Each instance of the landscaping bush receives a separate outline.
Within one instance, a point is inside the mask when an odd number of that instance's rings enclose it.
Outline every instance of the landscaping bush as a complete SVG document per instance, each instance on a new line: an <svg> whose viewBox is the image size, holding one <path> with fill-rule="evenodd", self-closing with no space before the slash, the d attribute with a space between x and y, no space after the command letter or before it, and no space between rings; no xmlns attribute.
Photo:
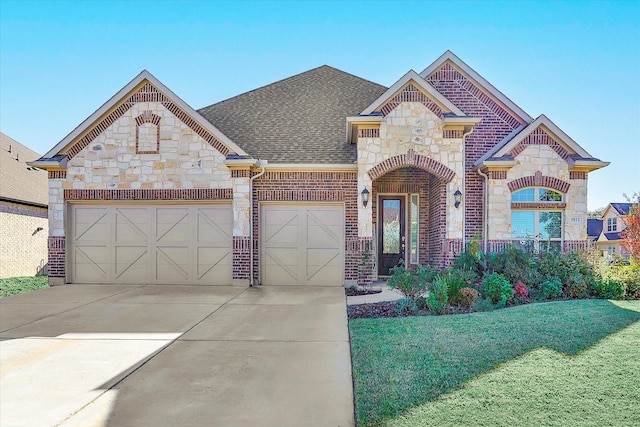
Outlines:
<svg viewBox="0 0 640 427"><path fill-rule="evenodd" d="M504 307L514 296L514 291L511 285L505 277L498 273L494 272L485 278L483 285L486 290L487 299L492 303L496 304L500 307Z"/></svg>
<svg viewBox="0 0 640 427"><path fill-rule="evenodd" d="M477 280L476 272L460 269L450 268L443 271L441 275L447 282L448 290L448 303L452 305L458 305L461 297L460 290L471 285Z"/></svg>
<svg viewBox="0 0 640 427"><path fill-rule="evenodd" d="M445 311L448 301L448 285L446 279L441 276L437 276L433 282L430 287L429 294L426 301L427 306L430 310L436 314L441 314Z"/></svg>
<svg viewBox="0 0 640 427"><path fill-rule="evenodd" d="M392 274L387 283L388 286L398 290L407 297L415 301L419 297L426 292L429 284L437 274L437 270L429 266L420 266L415 269L408 269L402 264L401 264L391 269Z"/></svg>
<svg viewBox="0 0 640 427"><path fill-rule="evenodd" d="M550 280L546 280L541 283L539 287L540 291L544 297L544 298L549 299L557 298L562 296L562 285L559 279L556 277Z"/></svg>
<svg viewBox="0 0 640 427"><path fill-rule="evenodd" d="M513 288L515 295L515 297L521 300L527 300L529 297L529 292L527 286L522 282L520 281L519 280Z"/></svg>
<svg viewBox="0 0 640 427"><path fill-rule="evenodd" d="M595 278L593 266L586 254L581 252L577 252L561 253L556 251L546 252L541 254L538 261L538 270L547 281L557 278L562 286L562 290L565 295L571 298L583 298L589 295L590 290L595 286Z"/></svg>
<svg viewBox="0 0 640 427"><path fill-rule="evenodd" d="M508 247L506 251L501 253L495 253L489 254L487 264L487 271L499 273L506 278L508 282L513 283L521 281L528 285L535 285L541 281L541 277L536 267L536 258L532 255L512 245Z"/></svg>
<svg viewBox="0 0 640 427"><path fill-rule="evenodd" d="M459 292L460 296L459 300L459 304L464 307L469 308L480 298L480 294L478 290L468 287L464 287Z"/></svg>
<svg viewBox="0 0 640 427"><path fill-rule="evenodd" d="M614 299L640 299L640 266L632 259L628 261L621 258L616 258L612 261L599 259L595 266L597 278L597 282L594 287L594 293L600 297Z"/></svg>
<svg viewBox="0 0 640 427"><path fill-rule="evenodd" d="M410 316L416 314L418 307L415 300L408 298L404 298L399 300L395 301L395 306L394 306L396 313L400 316Z"/></svg>

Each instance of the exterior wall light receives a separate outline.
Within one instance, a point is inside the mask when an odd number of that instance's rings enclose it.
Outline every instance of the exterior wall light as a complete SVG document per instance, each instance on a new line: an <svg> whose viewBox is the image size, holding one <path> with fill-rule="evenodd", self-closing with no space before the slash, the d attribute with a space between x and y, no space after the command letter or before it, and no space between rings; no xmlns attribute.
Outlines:
<svg viewBox="0 0 640 427"><path fill-rule="evenodd" d="M362 190L361 195L363 207L367 207L369 201L369 197L370 193L367 188L366 188Z"/></svg>
<svg viewBox="0 0 640 427"><path fill-rule="evenodd" d="M454 192L453 197L454 195L454 204L456 208L460 208L459 207L462 201L462 196L463 196L459 188Z"/></svg>

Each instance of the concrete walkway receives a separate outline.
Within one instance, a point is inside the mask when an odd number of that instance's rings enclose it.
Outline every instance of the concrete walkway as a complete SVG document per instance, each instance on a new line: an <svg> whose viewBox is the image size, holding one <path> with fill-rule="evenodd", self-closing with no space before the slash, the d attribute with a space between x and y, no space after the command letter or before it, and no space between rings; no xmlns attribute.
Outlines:
<svg viewBox="0 0 640 427"><path fill-rule="evenodd" d="M2 426L164 426L187 425L230 426L350 426L354 425L351 367L344 292L343 287L257 287L66 285L0 299L0 417Z"/></svg>

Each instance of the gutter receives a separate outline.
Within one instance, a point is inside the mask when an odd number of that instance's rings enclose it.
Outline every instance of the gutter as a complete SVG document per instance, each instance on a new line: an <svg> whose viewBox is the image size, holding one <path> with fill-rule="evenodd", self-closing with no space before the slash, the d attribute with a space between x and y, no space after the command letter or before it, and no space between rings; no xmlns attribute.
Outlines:
<svg viewBox="0 0 640 427"><path fill-rule="evenodd" d="M261 168L261 171L257 174L250 178L250 184L249 189L251 201L250 199L250 273L249 286L252 287L254 286L254 232L254 213L253 190L253 181L258 178L265 174L266 170L264 165L267 164L267 160L260 160L260 159L256 162L256 166Z"/></svg>

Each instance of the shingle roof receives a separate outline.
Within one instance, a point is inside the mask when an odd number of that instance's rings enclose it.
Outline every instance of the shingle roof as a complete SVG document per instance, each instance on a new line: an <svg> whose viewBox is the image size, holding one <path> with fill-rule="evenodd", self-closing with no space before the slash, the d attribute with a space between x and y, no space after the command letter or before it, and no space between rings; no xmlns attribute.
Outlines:
<svg viewBox="0 0 640 427"><path fill-rule="evenodd" d="M611 203L611 206L615 209L618 214L623 215L628 215L630 209L632 205L632 203Z"/></svg>
<svg viewBox="0 0 640 427"><path fill-rule="evenodd" d="M7 199L18 202L47 206L48 202L48 179L47 172L28 166L25 162L39 159L40 155L4 134L0 132L0 199Z"/></svg>
<svg viewBox="0 0 640 427"><path fill-rule="evenodd" d="M599 219L593 219L589 218L588 220L587 218L587 235L591 237L598 237L602 231L603 227L603 220Z"/></svg>
<svg viewBox="0 0 640 427"><path fill-rule="evenodd" d="M346 143L346 117L358 115L388 88L325 65L203 108L197 111L254 158L266 159L271 163L353 164L357 161L356 145Z"/></svg>
<svg viewBox="0 0 640 427"><path fill-rule="evenodd" d="M604 233L605 237L610 241L617 240L623 240L622 238L618 232L614 232L610 233Z"/></svg>

